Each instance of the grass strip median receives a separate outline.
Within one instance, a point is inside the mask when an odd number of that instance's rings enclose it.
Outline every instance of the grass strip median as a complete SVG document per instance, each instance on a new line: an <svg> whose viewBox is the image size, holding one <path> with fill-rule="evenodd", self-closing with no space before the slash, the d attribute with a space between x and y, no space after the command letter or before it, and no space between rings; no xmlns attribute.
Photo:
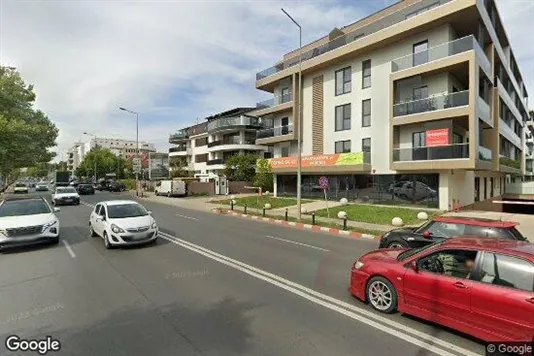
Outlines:
<svg viewBox="0 0 534 356"><path fill-rule="evenodd" d="M297 200L293 198L281 198L270 196L250 196L233 199L236 201L235 206L244 207L245 205L249 208L256 209L261 209L267 204L271 204L271 209L275 209L298 205L297 204ZM213 201L212 204L221 204L231 206L231 199L225 199L223 200ZM302 204L310 202L310 200L302 200Z"/></svg>

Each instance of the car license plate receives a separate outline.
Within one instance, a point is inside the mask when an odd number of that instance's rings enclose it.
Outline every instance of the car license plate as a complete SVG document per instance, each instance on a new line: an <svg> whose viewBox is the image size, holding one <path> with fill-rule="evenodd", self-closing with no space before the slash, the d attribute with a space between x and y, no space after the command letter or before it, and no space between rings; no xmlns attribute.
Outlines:
<svg viewBox="0 0 534 356"><path fill-rule="evenodd" d="M72 202L72 199L65 199L66 202Z"/></svg>

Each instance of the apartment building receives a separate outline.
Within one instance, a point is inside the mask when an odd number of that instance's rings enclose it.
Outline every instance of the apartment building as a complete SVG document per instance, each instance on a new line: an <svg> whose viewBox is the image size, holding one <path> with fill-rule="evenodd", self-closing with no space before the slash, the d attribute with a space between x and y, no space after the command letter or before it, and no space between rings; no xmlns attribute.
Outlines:
<svg viewBox="0 0 534 356"><path fill-rule="evenodd" d="M310 196L322 194L318 184L319 176L326 176L329 180L329 196L336 199L343 197L364 199L385 204L403 202L437 207L448 210L485 201L503 193L507 179L524 176L525 167L525 126L528 118L527 91L494 0L404 0L343 28L335 28L326 36L304 46L302 50L302 90L298 87L299 71L299 49L284 55L281 61L256 75L256 88L273 94L269 101L258 104L252 115L260 117L266 127L258 133L256 144L270 146L274 156L270 163L275 177L275 194L280 195L296 195L296 177L297 131L302 129L302 195ZM299 118L299 100L302 100L302 125L294 118Z"/></svg>
<svg viewBox="0 0 534 356"><path fill-rule="evenodd" d="M525 141L526 145L525 150L525 180L530 181L534 180L534 111L530 111L528 120L526 125L527 129L525 133Z"/></svg>
<svg viewBox="0 0 534 356"><path fill-rule="evenodd" d="M248 114L256 108L236 108L205 118L201 123L182 129L175 133L170 135L169 143L177 145L169 149L169 157L182 157L184 166L190 171L197 175L218 176L223 174L226 160L231 156L251 153L256 154L260 157L265 157L266 146L256 144L257 131L262 128L261 120Z"/></svg>

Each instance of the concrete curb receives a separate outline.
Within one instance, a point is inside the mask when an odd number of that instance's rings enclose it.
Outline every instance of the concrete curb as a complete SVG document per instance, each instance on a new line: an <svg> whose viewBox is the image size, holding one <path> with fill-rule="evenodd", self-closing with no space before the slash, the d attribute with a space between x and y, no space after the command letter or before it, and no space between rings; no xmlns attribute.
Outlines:
<svg viewBox="0 0 534 356"><path fill-rule="evenodd" d="M360 232L347 231L334 228L322 227L322 226L306 224L294 222L290 222L267 217L262 217L254 215L250 215L236 212L234 211L222 209L212 209L212 211L218 215L226 215L244 218L248 218L248 219L266 222L279 225L301 229L305 229L317 232L320 232L352 238L360 239L361 238L371 240L379 240L380 236L358 233Z"/></svg>

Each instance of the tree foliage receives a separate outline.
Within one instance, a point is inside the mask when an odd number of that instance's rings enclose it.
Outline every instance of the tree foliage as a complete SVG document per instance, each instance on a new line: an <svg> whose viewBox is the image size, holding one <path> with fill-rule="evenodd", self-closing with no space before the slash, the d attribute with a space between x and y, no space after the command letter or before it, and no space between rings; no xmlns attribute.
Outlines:
<svg viewBox="0 0 534 356"><path fill-rule="evenodd" d="M190 171L186 170L187 165L187 161L182 157L178 157L174 156L169 158L169 166L171 169L171 173L170 171L171 178L183 177L187 177L191 175Z"/></svg>
<svg viewBox="0 0 534 356"><path fill-rule="evenodd" d="M254 179L254 186L262 188L262 191L273 191L273 175L271 172L271 168L270 163L268 159L260 159L257 161L256 172Z"/></svg>
<svg viewBox="0 0 534 356"><path fill-rule="evenodd" d="M224 173L229 181L239 181L252 182L255 176L256 163L258 156L254 154L247 154L245 155L234 155L230 157L226 160L225 165Z"/></svg>
<svg viewBox="0 0 534 356"><path fill-rule="evenodd" d="M23 167L35 166L40 163L48 162L56 155L48 150L56 145L55 141L58 135L58 129L42 111L34 109L33 105L36 97L32 85L26 85L18 72L12 69L0 66L0 174L7 176L14 170Z"/></svg>
<svg viewBox="0 0 534 356"><path fill-rule="evenodd" d="M98 147L95 147L88 152L75 172L75 176L79 178L87 177L93 177L95 172L95 162L96 164L96 172L98 178L103 178L107 174L115 173L118 178L127 178L132 176L132 163L123 158L116 155L110 150Z"/></svg>

